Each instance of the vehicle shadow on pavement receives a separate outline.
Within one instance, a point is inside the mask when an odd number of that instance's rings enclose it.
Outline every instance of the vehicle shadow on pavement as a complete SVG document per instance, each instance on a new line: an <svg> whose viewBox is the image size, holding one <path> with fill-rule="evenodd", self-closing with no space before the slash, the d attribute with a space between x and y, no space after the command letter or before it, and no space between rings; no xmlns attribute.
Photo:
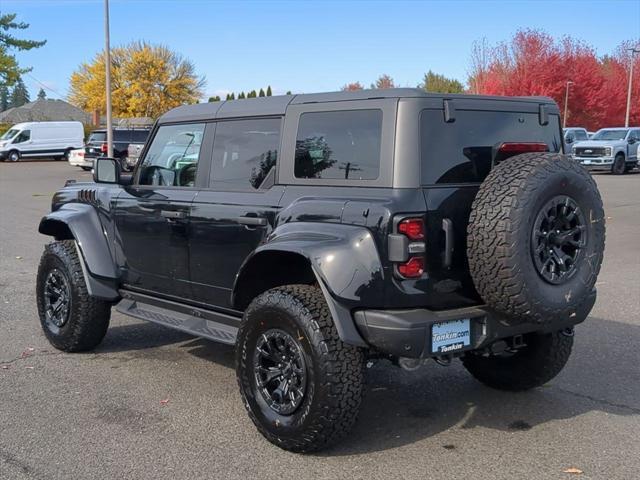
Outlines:
<svg viewBox="0 0 640 480"><path fill-rule="evenodd" d="M528 392L500 392L484 386L472 378L456 359L450 367L439 367L434 362L414 372L407 372L382 360L366 371L366 388L359 419L353 432L336 447L316 454L321 457L366 454L400 447L456 429L487 428L525 435L534 433L537 426L550 422L576 417L596 410L615 415L640 415L640 405L631 399L640 397L640 372L631 349L619 349L620 344L640 345L640 326L591 317L584 325L578 327L574 351L568 365L559 377L544 386ZM160 326L143 322L113 326L97 352L131 352L142 358L164 358L169 354L176 363L187 354L228 369L234 369L234 347L219 344ZM458 445L442 439L442 450L455 450ZM157 348L179 343L170 350Z"/></svg>
<svg viewBox="0 0 640 480"><path fill-rule="evenodd" d="M391 366L388 362L381 362L368 370L367 387L358 422L352 434L336 447L316 454L320 456L338 456L370 453L404 446L449 430L461 429L486 428L525 435L535 435L535 427L546 423L580 416L593 411L622 416L640 415L640 404L632 399L640 397L640 371L630 349L620 349L619 345L640 345L640 326L590 317L584 327L593 330L576 339L572 357L560 376L542 387L526 392L500 392L484 386L472 378L457 360L449 368L430 364L415 372L407 372ZM442 450L453 450L458 447L443 439Z"/></svg>
<svg viewBox="0 0 640 480"><path fill-rule="evenodd" d="M110 353L143 350L179 343L194 338L193 336L179 331L144 321L111 326L110 327L102 343L96 348L95 353Z"/></svg>

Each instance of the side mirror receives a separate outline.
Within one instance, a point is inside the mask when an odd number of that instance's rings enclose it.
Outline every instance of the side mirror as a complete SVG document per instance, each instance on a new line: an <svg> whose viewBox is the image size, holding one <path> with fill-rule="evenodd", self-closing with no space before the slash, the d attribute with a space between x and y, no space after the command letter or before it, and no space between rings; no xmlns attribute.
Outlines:
<svg viewBox="0 0 640 480"><path fill-rule="evenodd" d="M96 183L101 183L120 184L121 165L117 159L105 157L97 157L94 162L93 178Z"/></svg>
<svg viewBox="0 0 640 480"><path fill-rule="evenodd" d="M630 137L628 140L628 144L632 145L636 143L636 139L634 137Z"/></svg>
<svg viewBox="0 0 640 480"><path fill-rule="evenodd" d="M570 144L574 142L574 137L570 135L565 138L565 142L566 144Z"/></svg>

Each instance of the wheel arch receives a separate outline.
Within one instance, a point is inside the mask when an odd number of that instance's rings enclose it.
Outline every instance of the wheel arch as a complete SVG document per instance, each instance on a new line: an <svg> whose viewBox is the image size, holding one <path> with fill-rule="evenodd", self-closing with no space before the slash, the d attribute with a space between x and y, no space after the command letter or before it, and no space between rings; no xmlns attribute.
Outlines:
<svg viewBox="0 0 640 480"><path fill-rule="evenodd" d="M119 274L107 242L107 238L97 213L92 205L75 203L64 205L59 209L43 217L40 222L38 229L40 233L50 236L57 240L74 240L78 251L86 283L91 295L108 300L114 300L120 297L116 287L116 282Z"/></svg>
<svg viewBox="0 0 640 480"><path fill-rule="evenodd" d="M254 297L273 287L289 284L317 284L322 291L341 339L346 343L359 346L367 346L356 327L351 312L351 307L362 306L364 292L375 288L382 279L382 269L374 242L367 228L336 224L309 224L300 222L283 225L270 235L269 242L256 249L245 261L240 269L233 286L231 301L233 307L243 311ZM354 248L354 244L359 242L363 248Z"/></svg>

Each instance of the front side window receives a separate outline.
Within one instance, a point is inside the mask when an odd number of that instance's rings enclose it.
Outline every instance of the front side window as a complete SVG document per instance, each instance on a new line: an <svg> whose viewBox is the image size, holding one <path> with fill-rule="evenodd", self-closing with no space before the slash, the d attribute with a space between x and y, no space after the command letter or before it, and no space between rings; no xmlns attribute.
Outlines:
<svg viewBox="0 0 640 480"><path fill-rule="evenodd" d="M13 141L14 144L21 143L22 143L29 140L30 138L30 130L23 130L17 135Z"/></svg>
<svg viewBox="0 0 640 480"><path fill-rule="evenodd" d="M257 189L265 186L267 178L272 178L277 160L278 149L280 140L281 118L223 121L217 123L214 142L213 157L211 180L218 188L236 190Z"/></svg>
<svg viewBox="0 0 640 480"><path fill-rule="evenodd" d="M195 185L196 170L205 127L204 123L193 124L165 125L158 129L146 154L140 166L139 185L154 185L192 187Z"/></svg>
<svg viewBox="0 0 640 480"><path fill-rule="evenodd" d="M300 117L296 143L294 173L296 178L308 179L371 180L377 179L379 175L382 126L382 110L353 110L351 111L316 112L303 113Z"/></svg>

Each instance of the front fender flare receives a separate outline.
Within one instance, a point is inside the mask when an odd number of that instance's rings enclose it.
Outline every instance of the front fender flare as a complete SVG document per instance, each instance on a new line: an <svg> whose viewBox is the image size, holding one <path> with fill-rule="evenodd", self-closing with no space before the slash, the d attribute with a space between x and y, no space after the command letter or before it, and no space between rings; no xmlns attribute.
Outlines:
<svg viewBox="0 0 640 480"><path fill-rule="evenodd" d="M118 272L107 242L106 234L95 209L92 205L76 203L63 204L58 210L48 214L41 219L38 229L40 233L59 239L71 238L75 240L81 260L86 283L91 295L105 299L114 300L120 297L114 282L118 277Z"/></svg>

